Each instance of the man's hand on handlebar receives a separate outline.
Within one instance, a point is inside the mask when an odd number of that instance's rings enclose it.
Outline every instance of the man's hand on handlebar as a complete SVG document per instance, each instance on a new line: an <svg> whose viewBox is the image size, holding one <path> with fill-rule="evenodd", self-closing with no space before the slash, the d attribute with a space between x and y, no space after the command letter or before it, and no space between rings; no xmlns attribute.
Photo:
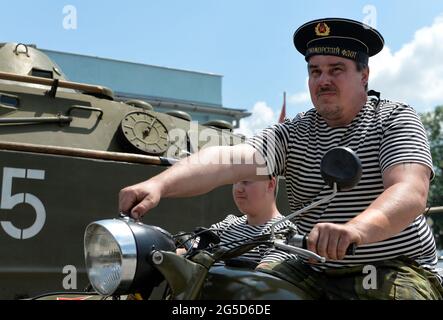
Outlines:
<svg viewBox="0 0 443 320"><path fill-rule="evenodd" d="M307 246L308 250L312 251L324 257L328 260L340 260L345 257L347 248L353 244L358 245L361 243L362 238L358 229L352 226L346 224L324 223L317 223L308 235Z"/></svg>

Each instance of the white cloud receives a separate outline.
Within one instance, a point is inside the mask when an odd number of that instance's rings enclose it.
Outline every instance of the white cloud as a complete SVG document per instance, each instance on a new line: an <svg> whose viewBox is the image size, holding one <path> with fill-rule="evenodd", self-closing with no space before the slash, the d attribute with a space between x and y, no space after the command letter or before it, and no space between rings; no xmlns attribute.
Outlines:
<svg viewBox="0 0 443 320"><path fill-rule="evenodd" d="M436 105L443 104L443 45L443 16L436 18L432 26L422 28L415 32L414 39L410 42L405 44L401 49L396 52L392 53L389 47L385 47L381 53L370 59L370 78L369 87L381 92L383 97L393 100L407 103L413 106L417 111L422 112L432 110Z"/></svg>
<svg viewBox="0 0 443 320"><path fill-rule="evenodd" d="M300 92L297 93L289 96L288 101L291 104L303 104L305 105L310 103L311 99L310 100L310 95L308 89L306 91Z"/></svg>
<svg viewBox="0 0 443 320"><path fill-rule="evenodd" d="M303 91L298 92L294 94L290 94L288 98L288 103L286 113L288 118L294 117L297 113L306 111L311 108L312 108L312 104L309 91L308 82L308 77L306 77L305 82L305 90Z"/></svg>
<svg viewBox="0 0 443 320"><path fill-rule="evenodd" d="M256 102L251 111L252 115L247 118L240 120L240 127L234 132L243 134L248 137L250 137L255 134L259 132L263 129L277 122L277 116L274 112L272 108L267 105L266 102Z"/></svg>

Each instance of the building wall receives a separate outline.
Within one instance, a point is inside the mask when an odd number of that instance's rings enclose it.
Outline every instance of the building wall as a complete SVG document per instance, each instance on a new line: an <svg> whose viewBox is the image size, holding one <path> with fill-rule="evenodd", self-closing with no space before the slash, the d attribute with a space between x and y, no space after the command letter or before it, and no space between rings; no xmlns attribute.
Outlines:
<svg viewBox="0 0 443 320"><path fill-rule="evenodd" d="M71 81L81 82L102 85L108 87L114 91L123 92L129 94L141 95L167 99L177 100L217 107L222 105L222 76L213 74L195 72L115 60L74 54L47 50L41 50L58 64Z"/></svg>

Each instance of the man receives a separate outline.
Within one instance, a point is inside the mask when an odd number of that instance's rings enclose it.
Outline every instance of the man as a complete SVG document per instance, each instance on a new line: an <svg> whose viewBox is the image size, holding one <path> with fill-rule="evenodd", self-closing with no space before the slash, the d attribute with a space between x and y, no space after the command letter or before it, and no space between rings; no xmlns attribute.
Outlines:
<svg viewBox="0 0 443 320"><path fill-rule="evenodd" d="M215 231L220 237L220 245L230 249L235 247L240 243L261 235L270 233L271 225L283 218L276 206L276 199L278 188L278 183L276 177L272 177L268 180L258 181L241 181L234 184L232 189L234 201L238 209L244 215L238 216L232 214L228 215L225 219L211 226L211 229ZM275 249L271 249L267 246L261 245L245 253L240 257L250 261L252 265L265 264L278 261L295 258L295 256L284 251ZM296 227L289 221L285 221L276 225L275 230L277 232L283 229L290 227L296 231Z"/></svg>
<svg viewBox="0 0 443 320"><path fill-rule="evenodd" d="M270 266L269 272L275 273L309 292L313 298L340 299L441 299L443 291L441 280L433 271L437 260L435 242L422 214L425 209L430 180L434 176L429 147L424 129L415 111L407 105L368 97L367 90L369 74L368 59L382 50L384 40L378 31L359 22L347 19L329 18L307 22L294 33L294 45L308 63L309 88L314 108L290 121L268 128L242 145L231 147L208 148L146 182L123 189L120 194L120 209L138 218L156 205L161 197L188 196L204 193L220 185L240 180L261 179L258 174L259 164L265 161L270 175L285 175L290 206L294 211L330 194L331 190L323 183L320 172L320 161L325 152L336 146L345 146L355 150L362 163L362 179L353 190L339 193L334 199L295 218L295 222L300 232L309 234L308 249L328 259L325 264L320 265L307 261L290 260ZM214 159L228 153L232 159L246 159L242 164L228 163L214 164ZM353 243L357 244L356 256L345 256L346 248Z"/></svg>

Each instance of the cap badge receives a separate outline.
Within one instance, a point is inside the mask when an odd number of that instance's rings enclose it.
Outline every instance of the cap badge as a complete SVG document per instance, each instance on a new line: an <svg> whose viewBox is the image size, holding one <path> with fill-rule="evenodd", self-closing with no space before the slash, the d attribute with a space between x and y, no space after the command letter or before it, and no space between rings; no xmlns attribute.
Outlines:
<svg viewBox="0 0 443 320"><path fill-rule="evenodd" d="M317 36L328 36L330 33L330 29L328 25L326 23L322 22L320 23L318 23L315 28L315 32Z"/></svg>

